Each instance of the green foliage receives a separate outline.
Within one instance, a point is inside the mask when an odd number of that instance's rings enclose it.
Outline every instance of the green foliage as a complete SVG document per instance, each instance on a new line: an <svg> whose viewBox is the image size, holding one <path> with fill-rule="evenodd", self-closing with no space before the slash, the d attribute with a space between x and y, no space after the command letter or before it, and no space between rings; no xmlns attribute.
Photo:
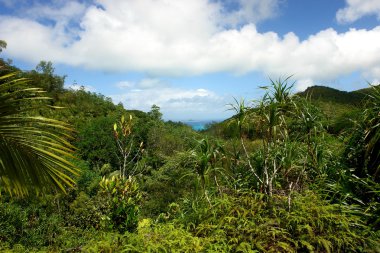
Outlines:
<svg viewBox="0 0 380 253"><path fill-rule="evenodd" d="M189 157L189 153L185 152L177 153L170 158L160 169L151 171L151 175L146 175L143 179L142 185L143 197L142 207L141 209L143 217L154 217L162 213L167 212L170 203L179 201L179 199L192 193L196 188L196 177L188 163Z"/></svg>
<svg viewBox="0 0 380 253"><path fill-rule="evenodd" d="M99 236L90 238L91 239L84 244L79 250L90 253L105 252L122 252L124 248L123 245L125 242L124 238L119 234L115 233L101 233Z"/></svg>
<svg viewBox="0 0 380 253"><path fill-rule="evenodd" d="M96 199L91 198L84 192L79 192L78 196L75 199L72 203L70 203L69 209L66 215L65 221L69 226L73 226L78 227L85 229L92 228L100 228L102 224L102 204L97 202Z"/></svg>
<svg viewBox="0 0 380 253"><path fill-rule="evenodd" d="M1 54L2 50L6 48L7 47L7 43L3 40L0 40L0 52Z"/></svg>
<svg viewBox="0 0 380 253"><path fill-rule="evenodd" d="M103 174L99 175L99 173L89 168L89 164L86 162L82 160L79 160L75 161L76 166L80 168L81 172L80 176L77 180L76 184L78 192L82 191L89 195L90 196L95 196L97 192L99 187L99 183L101 180L101 176L105 176ZM109 164L108 165L110 168Z"/></svg>
<svg viewBox="0 0 380 253"><path fill-rule="evenodd" d="M147 132L146 149L146 153L148 157L148 163L153 169L157 169L165 164L166 160L170 160L170 157L175 156L176 152L183 152L188 150L193 147L194 143L195 143L194 138L198 138L199 134L193 131L189 126L177 123L171 122L157 122L152 124L148 123L151 126Z"/></svg>
<svg viewBox="0 0 380 253"><path fill-rule="evenodd" d="M65 90L62 92L57 93L53 102L55 106L64 107L58 111L57 109L56 117L67 120L76 126L76 128L80 129L90 120L101 117L118 117L125 109L120 105L114 105L110 98L105 97L104 95L86 91L82 89L77 90Z"/></svg>
<svg viewBox="0 0 380 253"><path fill-rule="evenodd" d="M204 252L207 239L195 237L189 232L172 224L155 224L149 219L142 219L139 223L136 233L131 233L127 232L123 237L119 234L108 233L104 233L94 239L91 240L80 248L85 252Z"/></svg>
<svg viewBox="0 0 380 253"><path fill-rule="evenodd" d="M206 197L207 195L206 186L210 186L210 182L212 179L220 192L220 188L217 177L219 175L223 175L223 170L224 150L221 144L217 143L213 143L206 139L202 139L198 141L196 148L191 151L191 156L189 161L200 181L201 187Z"/></svg>
<svg viewBox="0 0 380 253"><path fill-rule="evenodd" d="M81 156L84 160L88 161L91 166L95 167L100 169L102 165L107 163L116 168L118 167L117 148L113 133L113 125L116 119L112 117L98 117L87 122L80 130L78 134L78 138L76 146L78 147Z"/></svg>
<svg viewBox="0 0 380 253"><path fill-rule="evenodd" d="M373 93L369 95L369 100L367 108L364 113L364 121L366 124L365 135L364 139L365 143L365 155L367 159L366 164L369 174L373 176L376 181L380 182L380 86L373 86Z"/></svg>
<svg viewBox="0 0 380 253"><path fill-rule="evenodd" d="M238 130L240 138L241 137L243 133L243 128L246 126L248 118L250 115L250 110L249 112L250 107L248 106L246 106L244 98L239 101L235 98L234 97L235 103L236 104L229 104L230 108L230 110L234 111L236 113L234 117L233 116L233 121L229 122L229 124L234 123L232 122L236 123Z"/></svg>
<svg viewBox="0 0 380 253"><path fill-rule="evenodd" d="M258 168L254 168L248 160L249 169L251 170L264 192L271 196L276 185L276 179L284 167L283 160L284 153L281 154L281 147L286 146L291 147L290 143L288 122L285 120L293 103L292 99L290 95L290 91L293 85L287 82L289 78L284 80L272 81L270 87L262 87L267 90L267 91L258 105L256 110L253 115L253 120L262 139L263 145L260 154L262 162L261 166ZM249 160L249 155L246 150L244 141L241 137L241 142L246 156ZM294 152L287 152L287 154L293 155Z"/></svg>
<svg viewBox="0 0 380 253"><path fill-rule="evenodd" d="M0 241L6 242L11 246L17 244L21 244L30 247L42 247L58 243L56 236L61 231L61 227L60 227L62 219L58 214L50 213L43 209L40 205L33 203L27 205L21 202L3 202L0 206Z"/></svg>
<svg viewBox="0 0 380 253"><path fill-rule="evenodd" d="M349 166L355 168L356 174L361 177L366 177L367 174L371 176L377 183L380 179L380 107L380 90L379 86L372 86L372 93L368 97L368 101L362 117L357 121L347 145L345 155L348 157L347 162Z"/></svg>
<svg viewBox="0 0 380 253"><path fill-rule="evenodd" d="M105 224L105 226L111 229L115 229L122 233L126 231L134 231L137 226L139 211L139 205L141 198L141 194L138 188L138 184L133 178L129 177L128 179L121 176L114 176L110 178L103 178L100 184L101 189L99 193L106 205L106 212L104 213L102 218Z"/></svg>
<svg viewBox="0 0 380 253"><path fill-rule="evenodd" d="M119 162L120 173L123 177L126 176L133 176L139 173L137 163L143 151L143 142L139 143L136 143L135 137L132 131L133 129L133 116L129 114L129 119L125 119L123 115L118 123L114 123L113 128L113 132L116 142L118 150L117 154Z"/></svg>
<svg viewBox="0 0 380 253"><path fill-rule="evenodd" d="M114 170L110 164L108 163L107 163L103 165L100 170L100 175L102 176L106 176L110 174L110 173L114 171Z"/></svg>
<svg viewBox="0 0 380 253"><path fill-rule="evenodd" d="M222 138L227 140L229 139L238 138L240 135L236 121L229 119L219 123L215 122L214 122L207 125L205 130L201 131L207 134L215 137ZM245 129L245 136L252 138L253 136L251 129Z"/></svg>
<svg viewBox="0 0 380 253"><path fill-rule="evenodd" d="M66 123L52 119L41 117L27 115L31 110L44 106L40 102L51 98L43 96L43 91L38 88L31 88L28 84L28 80L21 78L17 78L16 73L0 76L0 182L0 186L12 194L21 195L26 195L31 187L38 191L55 188L65 191L65 186L73 186L74 182L73 175L78 175L78 170L72 163L67 160L68 157L73 157L74 147L69 143L68 139L72 138L73 129Z"/></svg>
<svg viewBox="0 0 380 253"><path fill-rule="evenodd" d="M52 98L43 102L40 88L31 89L24 83L18 87L9 85L11 74L0 80L0 98L11 98L8 102L16 104L21 118L29 117L35 119L43 116L56 119L49 122L29 121L24 125L19 122L12 123L9 132L13 137L20 129L40 126L43 132L54 128L54 134L66 142L68 152L75 141L78 145L76 152L83 160L72 158L67 161L82 171L74 187L65 194L53 193L21 200L13 198L6 192L0 197L0 251L11 252L237 252L378 252L380 239L379 168L379 88L375 87L358 92L347 93L317 86L304 93L292 96L290 80L272 80L263 98L254 104L238 101L232 107L236 115L222 123L213 125L207 132L196 132L181 123L163 122L159 106L153 105L149 113L132 110L126 111L122 104L114 105L111 99L85 90L63 90L64 77L55 74L52 62L41 62L35 71L17 73L18 80L24 81L23 77L30 78L32 83L48 90ZM66 140L65 134L72 134L68 126L52 127L57 119L72 123L78 130L77 139ZM58 149L58 145L37 132L31 144ZM3 76L18 69L0 59L0 74ZM20 133L20 137L26 144L30 135ZM363 97L362 92L369 95L365 106L361 102ZM0 117L2 108L12 108L8 104L0 103ZM0 179L5 177L0 166ZM62 152L54 150L59 158ZM128 119L121 115L131 115Z"/></svg>
<svg viewBox="0 0 380 253"><path fill-rule="evenodd" d="M194 236L189 232L184 229L169 223L154 225L150 219L145 219L140 221L136 234L126 234L126 244L124 247L124 252L172 252L204 252L204 243L205 239Z"/></svg>
<svg viewBox="0 0 380 253"><path fill-rule="evenodd" d="M356 123L359 119L361 115L363 110L360 108L354 108L343 112L334 118L330 124L328 122L325 124L328 128L328 132L336 135L340 134L347 135L350 129L353 129L355 126L355 121Z"/></svg>
<svg viewBox="0 0 380 253"><path fill-rule="evenodd" d="M154 121L158 121L162 120L162 113L160 111L160 107L154 104L153 106L152 104L151 111L147 113L150 118Z"/></svg>
<svg viewBox="0 0 380 253"><path fill-rule="evenodd" d="M270 196L277 192L285 192L289 195L292 191L303 189L308 182L331 175L335 167L329 169L332 152L325 140L326 131L323 125L324 116L320 109L306 99L299 96L291 96L290 92L293 85L288 83L288 79L280 80L271 82L269 87L263 87L267 91L261 100L257 102L256 107L252 108L247 107L243 104L238 104L234 107L240 116L235 118L238 126L243 122L252 124L255 128L255 132L257 137L256 142L262 142L253 150L247 149L250 145L250 140L244 136L244 130L239 127L241 148L234 152L229 160L236 161L232 171L237 180L236 185L252 187L258 191L264 192Z"/></svg>
<svg viewBox="0 0 380 253"><path fill-rule="evenodd" d="M304 91L297 94L303 97L309 97L316 101L320 101L331 103L340 104L353 105L351 104L357 105L361 104L365 98L365 91L357 91L349 92L341 91L329 87L321 86L313 86L308 88Z"/></svg>
<svg viewBox="0 0 380 253"><path fill-rule="evenodd" d="M221 198L213 199L211 209L206 203L197 202L184 206L185 210L175 210L179 215L175 222L183 223L195 235L202 238L209 238L210 246L223 248L225 252L235 252L240 250L266 252L293 252L304 251L327 252L368 251L378 246L378 235L370 231L355 212L343 206L333 205L320 199L317 195L306 191L304 195L294 194L292 203L289 207L288 198L276 195L269 202L265 201L265 195L251 194L226 195ZM181 216L184 212L187 216Z"/></svg>
<svg viewBox="0 0 380 253"><path fill-rule="evenodd" d="M63 91L64 81L65 77L59 76L55 74L54 73L55 69L54 68L52 62L41 61L36 67L36 70L34 70L29 73L28 74L28 78L32 79L33 86L40 87L46 91L50 93L56 93L62 91Z"/></svg>

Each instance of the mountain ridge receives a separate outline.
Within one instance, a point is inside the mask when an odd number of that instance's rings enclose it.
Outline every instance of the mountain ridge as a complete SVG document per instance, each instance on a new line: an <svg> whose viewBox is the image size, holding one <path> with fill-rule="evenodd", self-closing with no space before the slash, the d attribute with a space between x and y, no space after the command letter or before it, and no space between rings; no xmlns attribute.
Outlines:
<svg viewBox="0 0 380 253"><path fill-rule="evenodd" d="M319 86L318 85L309 87L304 91L295 94L304 97L310 97L311 100L315 102L316 101L333 102L343 104L358 105L362 104L367 95L370 93L370 88L361 89L353 91L348 92L325 86Z"/></svg>

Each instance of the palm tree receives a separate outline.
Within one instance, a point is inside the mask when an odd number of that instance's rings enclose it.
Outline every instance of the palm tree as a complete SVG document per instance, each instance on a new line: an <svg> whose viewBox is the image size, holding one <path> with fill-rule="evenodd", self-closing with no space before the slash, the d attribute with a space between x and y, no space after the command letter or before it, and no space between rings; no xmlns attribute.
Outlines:
<svg viewBox="0 0 380 253"><path fill-rule="evenodd" d="M48 189L57 188L65 192L65 186L74 186L73 176L78 174L78 169L67 159L73 156L74 147L68 141L71 137L73 130L68 124L52 119L45 118L40 116L31 116L33 110L41 108L43 100L51 99L43 95L44 92L39 88L29 88L27 79L17 77L17 73L3 74L0 77L0 190L6 190L12 195L23 196L28 194L31 190L37 193L45 191Z"/></svg>

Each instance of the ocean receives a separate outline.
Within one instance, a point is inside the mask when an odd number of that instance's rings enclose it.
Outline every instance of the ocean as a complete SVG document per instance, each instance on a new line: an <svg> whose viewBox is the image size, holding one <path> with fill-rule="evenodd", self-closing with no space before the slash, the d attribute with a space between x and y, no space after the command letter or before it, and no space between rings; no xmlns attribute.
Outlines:
<svg viewBox="0 0 380 253"><path fill-rule="evenodd" d="M206 126L210 123L214 122L218 122L221 120L204 120L200 121L191 120L187 121L180 121L183 123L192 127L194 130L199 131L206 129Z"/></svg>

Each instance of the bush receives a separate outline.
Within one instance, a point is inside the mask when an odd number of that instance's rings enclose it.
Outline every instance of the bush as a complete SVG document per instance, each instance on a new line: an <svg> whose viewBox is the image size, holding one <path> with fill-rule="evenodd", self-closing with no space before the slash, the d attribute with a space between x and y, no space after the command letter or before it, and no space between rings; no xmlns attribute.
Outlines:
<svg viewBox="0 0 380 253"><path fill-rule="evenodd" d="M132 234L128 233L125 235L126 243L124 247L125 252L196 252L203 252L207 243L208 238L201 238L194 236L189 232L182 228L170 223L153 225L151 219L143 219L139 224L137 233Z"/></svg>
<svg viewBox="0 0 380 253"><path fill-rule="evenodd" d="M230 252L248 252L252 251L273 252L290 252L303 251L326 252L361 252L374 250L380 246L378 242L380 237L369 229L352 206L341 206L328 203L312 192L307 191L303 194L295 194L290 198L277 195L267 201L263 199L268 197L261 194L238 194L234 196L227 195L213 200L211 208L206 201L190 202L182 206L182 210L176 209L174 222L185 225L196 237L209 238L208 243L210 247L227 247ZM186 216L180 215L185 213Z"/></svg>
<svg viewBox="0 0 380 253"><path fill-rule="evenodd" d="M142 204L142 215L146 217L155 217L161 213L166 212L169 204L177 201L191 192L195 189L196 180L195 175L185 164L188 159L187 153L178 153L168 160L166 164L157 170L152 170L151 176L145 176L142 186L142 190L144 191L144 196Z"/></svg>
<svg viewBox="0 0 380 253"><path fill-rule="evenodd" d="M12 202L0 204L0 241L9 244L11 247L16 244L21 244L30 247L39 247L52 245L57 243L56 236L61 232L62 220L57 214L47 212L47 210L36 204L22 205Z"/></svg>
<svg viewBox="0 0 380 253"><path fill-rule="evenodd" d="M102 219L106 228L115 229L122 233L129 231L131 232L135 230L137 226L139 211L139 206L141 198L141 194L138 188L138 184L133 178L129 177L128 179L121 176L113 176L111 179L103 178L100 184L101 189L99 192L99 197L102 198L105 205L105 209L103 212Z"/></svg>

